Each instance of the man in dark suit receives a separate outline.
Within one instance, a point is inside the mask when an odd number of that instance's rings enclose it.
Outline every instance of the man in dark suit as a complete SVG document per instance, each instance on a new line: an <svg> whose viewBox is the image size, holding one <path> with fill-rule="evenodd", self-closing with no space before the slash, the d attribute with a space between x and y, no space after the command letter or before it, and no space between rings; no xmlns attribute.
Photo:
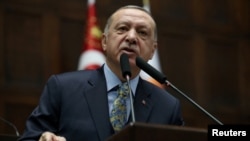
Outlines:
<svg viewBox="0 0 250 141"><path fill-rule="evenodd" d="M72 141L103 141L115 133L112 125L110 121L110 117L113 107L113 103L117 95L117 91L113 91L113 87L127 80L122 75L120 65L120 58L121 54L128 54L132 75L129 83L134 99L134 109L136 122L141 122L159 124L183 125L183 121L181 113L179 100L171 95L163 89L140 78L139 74L141 70L136 66L135 59L138 56L147 61L151 59L157 46L157 31L155 21L149 13L140 7L134 6L125 6L114 12L108 20L103 34L102 43L102 47L106 56L106 61L101 68L94 70L85 70L65 73L51 76L48 81L41 96L39 104L31 114L26 123L26 130L19 140L22 141L26 140L53 141L63 141L67 140ZM127 125L131 120L131 110L129 97L126 99L127 107Z"/></svg>

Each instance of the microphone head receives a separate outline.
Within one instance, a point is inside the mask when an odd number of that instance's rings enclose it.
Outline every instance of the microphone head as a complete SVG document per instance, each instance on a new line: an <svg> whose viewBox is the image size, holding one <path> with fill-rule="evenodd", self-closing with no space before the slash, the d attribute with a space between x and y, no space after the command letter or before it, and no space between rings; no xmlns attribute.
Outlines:
<svg viewBox="0 0 250 141"><path fill-rule="evenodd" d="M128 56L127 54L123 53L120 57L120 63L123 77L126 79L127 76L131 77L131 73L129 61Z"/></svg>
<svg viewBox="0 0 250 141"><path fill-rule="evenodd" d="M146 62L141 58L140 57L136 57L136 65L151 76L155 79L160 83L163 84L165 83L167 79L166 76L154 68Z"/></svg>

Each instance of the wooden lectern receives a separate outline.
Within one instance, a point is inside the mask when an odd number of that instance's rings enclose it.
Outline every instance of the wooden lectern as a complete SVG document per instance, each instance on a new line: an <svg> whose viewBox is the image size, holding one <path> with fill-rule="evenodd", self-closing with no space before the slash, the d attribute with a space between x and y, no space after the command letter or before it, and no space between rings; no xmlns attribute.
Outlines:
<svg viewBox="0 0 250 141"><path fill-rule="evenodd" d="M207 141L207 130L199 128L187 127L183 126L165 125L152 124L144 123L130 123L129 125L119 132L107 139L107 141Z"/></svg>

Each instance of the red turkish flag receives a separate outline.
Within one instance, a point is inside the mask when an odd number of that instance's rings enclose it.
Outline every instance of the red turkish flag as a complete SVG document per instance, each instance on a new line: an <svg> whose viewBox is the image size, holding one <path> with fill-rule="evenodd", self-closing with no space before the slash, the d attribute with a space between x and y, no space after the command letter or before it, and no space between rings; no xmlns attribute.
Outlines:
<svg viewBox="0 0 250 141"><path fill-rule="evenodd" d="M98 25L97 24L96 11L95 4L95 0L88 0L88 10L87 21L86 34L83 45L82 52L80 56L78 67L78 70L91 69L95 69L101 66L105 61L105 56L101 46L101 39L102 33Z"/></svg>

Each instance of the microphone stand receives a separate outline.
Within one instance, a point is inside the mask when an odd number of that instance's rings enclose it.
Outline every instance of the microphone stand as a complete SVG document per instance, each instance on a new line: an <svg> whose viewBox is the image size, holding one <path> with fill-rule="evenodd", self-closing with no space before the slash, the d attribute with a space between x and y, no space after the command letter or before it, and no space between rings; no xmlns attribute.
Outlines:
<svg viewBox="0 0 250 141"><path fill-rule="evenodd" d="M223 125L223 123L221 122L208 112L193 100L184 93L181 91L171 83L167 80L165 80L166 87L167 86L169 86L174 90L179 93L183 96L193 104L197 107L208 116L211 118L217 123L221 125Z"/></svg>
<svg viewBox="0 0 250 141"><path fill-rule="evenodd" d="M5 120L4 118L0 117L0 121L1 120L10 126L15 130L16 136L20 136L19 132L18 131L18 130L14 124L9 121Z"/></svg>
<svg viewBox="0 0 250 141"><path fill-rule="evenodd" d="M120 58L121 69L123 77L125 78L128 85L129 90L130 102L131 112L132 118L132 122L135 122L135 116L134 109L133 100L133 96L131 90L130 85L129 83L131 74L129 62L128 55L124 53L124 54L121 55Z"/></svg>
<svg viewBox="0 0 250 141"><path fill-rule="evenodd" d="M133 96L131 90L130 84L129 83L130 79L129 75L126 75L126 81L128 82L126 82L128 85L129 91L130 103L131 111L132 121L134 124L135 120L135 115L133 101Z"/></svg>
<svg viewBox="0 0 250 141"><path fill-rule="evenodd" d="M176 91L183 96L196 107L200 109L203 112L210 118L211 118L217 123L221 125L223 125L222 122L221 122L209 113L194 101L181 91L168 81L165 75L160 72L143 60L142 58L138 57L136 59L136 65L150 75L156 80L160 83L162 84L166 84L166 85L171 87L172 89Z"/></svg>

